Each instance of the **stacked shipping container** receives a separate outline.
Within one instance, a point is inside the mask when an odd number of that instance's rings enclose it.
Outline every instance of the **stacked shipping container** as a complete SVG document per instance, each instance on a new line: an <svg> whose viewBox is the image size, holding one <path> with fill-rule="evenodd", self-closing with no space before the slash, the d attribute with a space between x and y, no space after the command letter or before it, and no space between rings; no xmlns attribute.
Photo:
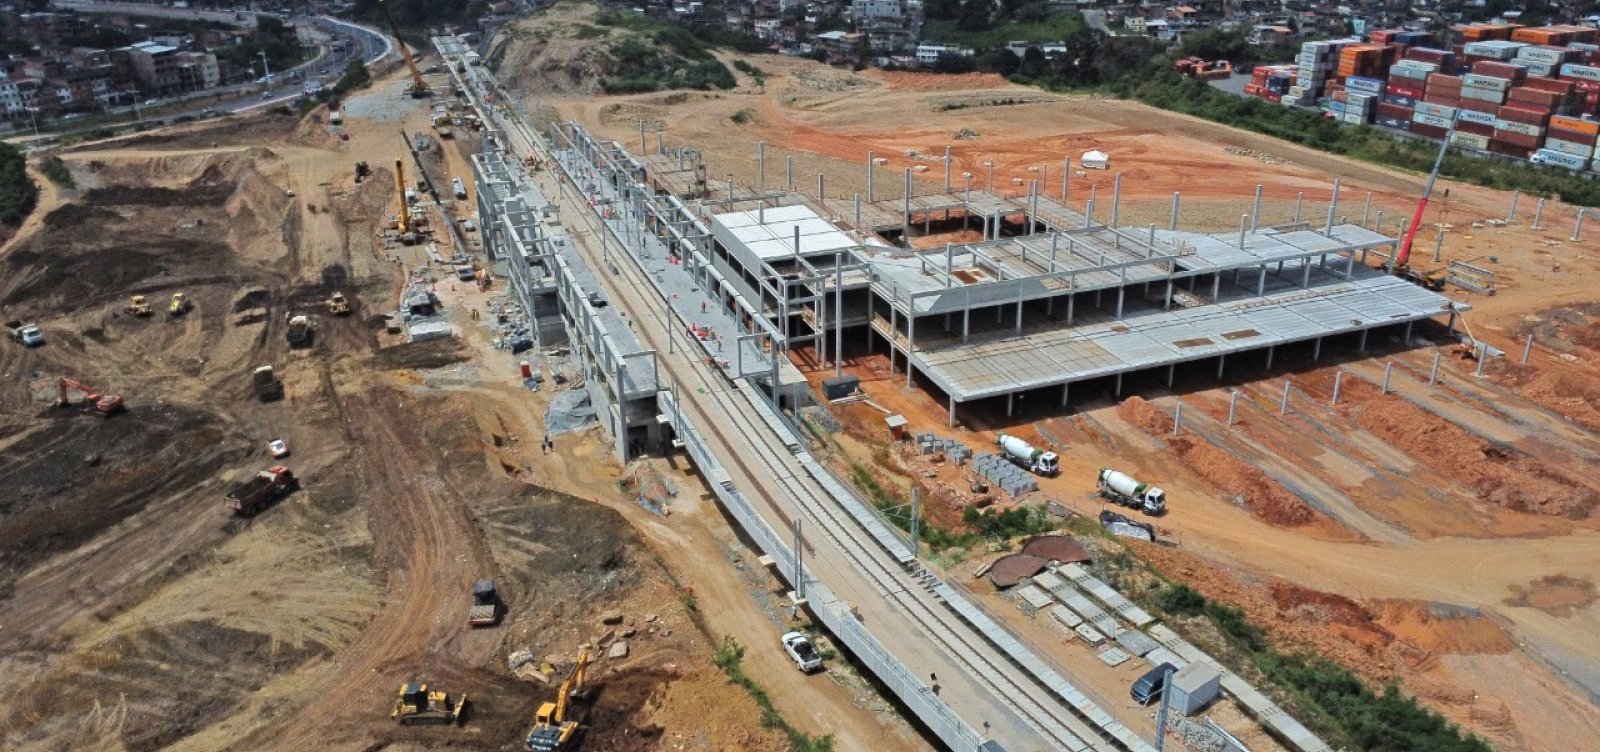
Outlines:
<svg viewBox="0 0 1600 752"><path fill-rule="evenodd" d="M1258 69L1246 94L1305 106L1318 101L1329 118L1353 124L1370 122L1435 138L1444 137L1454 123L1453 143L1463 147L1525 158L1541 163L1600 172L1600 155L1595 154L1600 114L1600 29L1566 26L1530 28L1504 24L1479 24L1455 29L1465 42L1452 50L1427 47L1428 39L1422 32L1379 30L1370 34L1371 42L1348 39L1304 43L1293 73L1281 67Z"/></svg>

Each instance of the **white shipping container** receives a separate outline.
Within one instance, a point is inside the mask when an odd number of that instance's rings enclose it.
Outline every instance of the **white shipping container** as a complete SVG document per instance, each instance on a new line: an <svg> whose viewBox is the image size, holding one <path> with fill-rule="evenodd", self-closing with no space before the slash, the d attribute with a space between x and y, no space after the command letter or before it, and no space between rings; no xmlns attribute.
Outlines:
<svg viewBox="0 0 1600 752"><path fill-rule="evenodd" d="M1600 81L1600 67L1588 66L1571 63L1561 65L1560 74L1562 78L1574 78L1595 81Z"/></svg>
<svg viewBox="0 0 1600 752"><path fill-rule="evenodd" d="M1529 75L1543 77L1553 77L1558 67L1556 64L1551 64L1532 62L1527 62L1522 64L1527 70Z"/></svg>
<svg viewBox="0 0 1600 752"><path fill-rule="evenodd" d="M1413 109L1418 113L1425 114L1448 119L1453 119L1456 114L1456 108L1449 106L1432 103L1422 102L1418 102Z"/></svg>
<svg viewBox="0 0 1600 752"><path fill-rule="evenodd" d="M1369 122L1365 114L1347 112L1344 116L1344 122L1351 124L1363 124Z"/></svg>
<svg viewBox="0 0 1600 752"><path fill-rule="evenodd" d="M1504 104L1506 95L1504 91L1499 92L1488 90L1463 87L1461 94L1463 98L1489 102L1496 104Z"/></svg>
<svg viewBox="0 0 1600 752"><path fill-rule="evenodd" d="M1512 82L1509 79L1470 73L1463 76L1463 89L1470 88L1504 92L1510 88Z"/></svg>
<svg viewBox="0 0 1600 752"><path fill-rule="evenodd" d="M1542 148L1534 153L1535 161L1575 170L1583 170L1589 166L1589 160L1585 158L1561 153Z"/></svg>
<svg viewBox="0 0 1600 752"><path fill-rule="evenodd" d="M1544 130L1542 126L1534 125L1501 119L1497 119L1495 123L1496 130L1505 132L1537 137L1543 134Z"/></svg>
<svg viewBox="0 0 1600 752"><path fill-rule="evenodd" d="M1559 64L1566 61L1567 54L1561 50L1530 46L1518 50L1516 54L1516 60L1538 63Z"/></svg>
<svg viewBox="0 0 1600 752"><path fill-rule="evenodd" d="M1551 138L1547 138L1544 145L1545 149L1580 157L1588 158L1593 156L1596 147L1591 144L1584 144Z"/></svg>
<svg viewBox="0 0 1600 752"><path fill-rule="evenodd" d="M1464 108L1460 108L1458 117L1461 122L1493 126L1497 119L1493 113L1481 112Z"/></svg>
<svg viewBox="0 0 1600 752"><path fill-rule="evenodd" d="M1416 123L1442 128L1449 128L1452 123L1451 119L1419 112L1413 114L1412 121Z"/></svg>
<svg viewBox="0 0 1600 752"><path fill-rule="evenodd" d="M1467 133L1456 132L1450 135L1450 143L1480 150L1487 150L1489 146L1490 137Z"/></svg>

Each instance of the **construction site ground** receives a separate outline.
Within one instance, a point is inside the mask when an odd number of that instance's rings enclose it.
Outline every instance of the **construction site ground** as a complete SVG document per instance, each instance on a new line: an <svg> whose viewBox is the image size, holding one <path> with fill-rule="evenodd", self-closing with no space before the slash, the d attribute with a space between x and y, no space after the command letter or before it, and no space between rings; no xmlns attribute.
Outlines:
<svg viewBox="0 0 1600 752"><path fill-rule="evenodd" d="M451 286L448 270L428 271L420 247L393 247L381 238L398 208L392 164L407 153L397 129L428 131L428 104L401 98L402 80L390 75L348 103L344 141L319 110L305 118L265 113L79 146L61 154L79 187L45 190L39 210L0 251L0 297L6 314L39 322L48 344L0 348L0 559L0 722L8 750L229 750L520 749L538 703L554 698L559 677L534 676L543 663L564 672L584 642L602 646L577 712L589 728L585 750L779 750L790 745L746 690L730 682L711 659L725 635L747 646L744 669L766 689L781 716L803 733L834 734L842 748L919 749L926 743L841 659L820 675L802 676L776 645L779 633L794 627L780 594L681 461L625 470L680 490L662 513L640 506L596 430L557 437L553 454L540 451L543 411L553 393L524 388L515 362L469 314L505 291ZM383 330L407 276L439 274L437 292L458 338L399 345ZM234 518L223 500L231 481L268 467L270 439L287 441L300 488L249 519ZM401 727L388 717L399 685L414 678L470 700L460 727ZM127 412L104 420L52 405L60 376L125 396ZM508 607L500 627L474 630L465 625L471 583L486 576L497 580ZM471 174L460 148L448 141L421 158L434 182ZM262 404L251 392L251 370L272 364L287 389L284 401ZM315 316L314 346L290 350L283 336L290 313ZM443 256L454 252L442 206L429 209ZM337 318L322 307L330 292L344 291L354 312ZM133 294L147 295L157 313L142 319L122 311ZM168 297L181 290L195 305L185 317L167 316ZM534 660L513 672L507 658L521 650ZM356 184L355 161L371 163L374 175ZM617 639L629 644L626 658L606 657Z"/></svg>
<svg viewBox="0 0 1600 752"><path fill-rule="evenodd" d="M1233 358L1219 381L1214 362L1180 369L1176 391L1156 377L1128 380L1127 399L1074 388L1072 410L1020 401L1018 417L1007 419L1003 400L961 407L959 428L946 428L946 404L892 374L882 343L870 354L860 336L846 343L844 366L874 403L910 419L909 429L954 437L982 452L1002 430L1062 452L1064 472L1024 502L1054 501L1088 516L1101 510L1092 479L1100 467L1115 467L1167 489L1171 512L1155 523L1178 547L1136 545L1138 553L1169 576L1243 608L1287 648L1313 648L1377 682L1394 680L1455 721L1504 750L1584 749L1600 736L1600 665L1591 641L1600 623L1594 580L1600 562L1595 504L1600 484L1587 470L1600 450L1600 391L1595 388L1600 339L1593 296L1600 228L1573 242L1575 207L1550 199L1534 229L1535 198L1523 195L1514 222L1506 193L1442 180L1418 240L1417 266L1431 269L1436 233L1443 231L1442 256L1492 270L1495 295L1448 290L1474 308L1466 317L1474 335L1505 352L1475 377L1476 362L1457 353L1443 326L1419 327L1412 343L1376 336L1363 354L1354 339L1332 341L1315 363L1309 346L1280 348L1271 370L1258 358ZM1236 229L1258 183L1264 185L1263 226L1301 217L1318 225L1326 215L1335 176L1343 178L1338 214L1358 223L1371 192L1371 220L1393 236L1413 209L1425 177L1358 162L1129 102L1045 93L983 75L952 76L848 71L790 58L744 57L764 73L727 92L676 92L600 98L550 92L567 84L581 43L558 8L535 45L512 46L500 75L528 92L528 108L575 119L635 151L656 149L654 134L640 144L639 121L664 121L666 147L703 149L711 179L758 185L758 144L766 143L765 186L784 188L786 160L793 157L795 190L811 194L822 171L831 197L864 192L868 151L888 162L875 175L878 198L899 198L902 170L915 166L914 191L940 192L945 146L952 146L957 190L966 171L984 188L992 159L997 190L1021 195L1030 179L1059 196L1062 156L1073 159L1070 202L1081 208L1094 190L1100 219L1108 217L1113 178L1122 174L1122 224L1166 226L1174 190L1182 192L1182 228L1215 231ZM962 471L897 457L878 409L859 403L832 409L845 428L834 450L933 493L926 515L933 524L961 527ZM1076 162L1090 148L1110 154L1109 171L1082 171ZM988 588L966 562L949 570L954 579L979 593ZM815 382L835 370L805 350L798 357ZM1435 353L1443 353L1438 384L1427 384ZM1225 425L1232 391L1239 392L1237 421ZM1182 432L1173 437L1171 414L1184 402ZM1289 412L1278 414L1284 382L1292 384ZM1379 393L1388 363L1394 363L1390 394ZM1329 404L1338 371L1343 372L1339 405ZM994 610L1021 623L1021 612L1003 603ZM1529 333L1536 336L1529 362L1519 363ZM945 562L988 552L939 552Z"/></svg>

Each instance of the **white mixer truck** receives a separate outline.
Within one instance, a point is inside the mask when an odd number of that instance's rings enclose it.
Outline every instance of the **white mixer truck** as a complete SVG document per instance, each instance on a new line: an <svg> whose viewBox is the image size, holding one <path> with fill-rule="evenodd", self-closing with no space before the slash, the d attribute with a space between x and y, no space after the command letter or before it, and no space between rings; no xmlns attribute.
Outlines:
<svg viewBox="0 0 1600 752"><path fill-rule="evenodd" d="M1059 458L1055 452L1036 449L1023 439L1005 434L1000 434L996 442L1004 455L1013 463L1029 471L1039 475L1053 477L1059 474Z"/></svg>
<svg viewBox="0 0 1600 752"><path fill-rule="evenodd" d="M1098 490L1103 498L1118 504L1137 509L1151 515L1159 515L1165 512L1165 498L1163 490L1138 481L1125 473L1104 467L1098 474Z"/></svg>

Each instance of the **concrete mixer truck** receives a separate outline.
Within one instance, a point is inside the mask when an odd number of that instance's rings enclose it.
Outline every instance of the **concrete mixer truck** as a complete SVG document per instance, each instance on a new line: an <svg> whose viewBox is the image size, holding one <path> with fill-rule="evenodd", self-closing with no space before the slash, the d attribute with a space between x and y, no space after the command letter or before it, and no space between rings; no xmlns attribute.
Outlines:
<svg viewBox="0 0 1600 752"><path fill-rule="evenodd" d="M1023 439L1005 434L1000 434L996 442L1004 455L1013 463L1029 471L1042 476L1054 477L1059 474L1058 456L1055 452L1036 449Z"/></svg>
<svg viewBox="0 0 1600 752"><path fill-rule="evenodd" d="M1165 499L1163 490L1138 481L1125 473L1112 469L1102 468L1098 476L1098 487L1101 497L1118 504L1137 509L1151 515L1159 515L1165 512Z"/></svg>

